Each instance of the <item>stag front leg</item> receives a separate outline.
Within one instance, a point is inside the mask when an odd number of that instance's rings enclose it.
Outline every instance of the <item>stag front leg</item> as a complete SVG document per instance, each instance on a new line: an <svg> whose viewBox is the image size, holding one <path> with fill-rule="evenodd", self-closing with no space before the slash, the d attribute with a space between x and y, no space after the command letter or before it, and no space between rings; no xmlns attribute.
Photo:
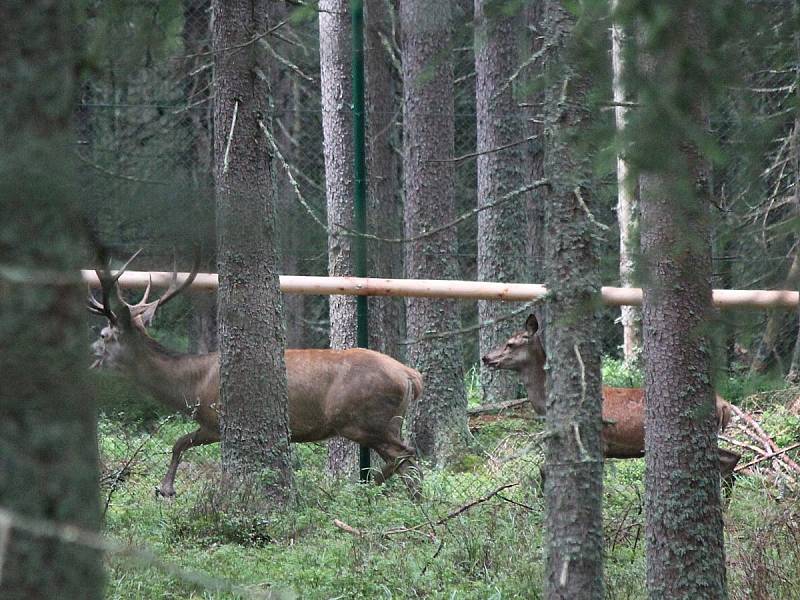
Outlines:
<svg viewBox="0 0 800 600"><path fill-rule="evenodd" d="M195 446L205 445L219 441L219 435L199 427L198 430L180 437L173 446L171 462L165 475L160 485L155 490L157 496L168 498L172 498L175 496L174 481L181 458L184 451Z"/></svg>

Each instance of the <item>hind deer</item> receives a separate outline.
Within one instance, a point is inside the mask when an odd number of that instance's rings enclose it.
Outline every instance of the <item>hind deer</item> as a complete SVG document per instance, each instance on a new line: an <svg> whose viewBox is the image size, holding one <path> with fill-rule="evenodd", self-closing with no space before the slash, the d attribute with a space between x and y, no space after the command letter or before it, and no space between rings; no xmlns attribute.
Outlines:
<svg viewBox="0 0 800 600"><path fill-rule="evenodd" d="M387 463L374 479L380 484L397 471L402 474L410 468L416 469L415 450L401 439L401 429L407 407L421 396L423 389L422 375L385 354L365 349L330 350L326 349L290 349L285 351L287 372L290 440L294 442L312 442L340 436L373 449ZM150 284L140 302L131 305L122 299L117 283L137 253L114 276L107 267L96 271L100 281L102 297L99 301L89 292L88 307L90 312L108 319L99 339L91 345L95 358L92 368L104 367L119 371L165 406L188 415L198 423L198 430L178 438L173 447L170 465L156 493L165 497L175 496L174 479L183 453L190 447L219 442L219 353L196 355L175 352L161 345L148 334L147 329L159 308L177 296L190 285L197 273L197 264L189 277L178 286L176 273L171 284L159 299L148 302ZM416 476L404 478L412 493L416 496L418 482Z"/></svg>
<svg viewBox="0 0 800 600"><path fill-rule="evenodd" d="M608 458L638 458L644 456L644 390L640 388L619 388L603 386L602 418L604 422L603 433L604 456ZM539 415L545 415L545 351L539 335L539 323L532 313L526 320L525 329L514 334L503 344L486 354L482 359L485 365L493 369L514 371L519 373L527 390L528 399L534 411ZM723 479L728 485L732 481L734 468L741 457L737 453L719 448L720 471ZM716 395L716 415L719 433L723 431L732 416L729 403Z"/></svg>

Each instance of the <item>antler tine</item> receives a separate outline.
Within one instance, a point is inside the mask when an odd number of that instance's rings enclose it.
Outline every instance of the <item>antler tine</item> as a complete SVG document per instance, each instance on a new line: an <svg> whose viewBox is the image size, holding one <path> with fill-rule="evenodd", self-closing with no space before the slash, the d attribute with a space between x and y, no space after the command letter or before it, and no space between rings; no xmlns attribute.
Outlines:
<svg viewBox="0 0 800 600"><path fill-rule="evenodd" d="M139 248L128 260L117 273L112 279L112 283L116 283L119 279L124 273L135 258L142 252L143 248Z"/></svg>
<svg viewBox="0 0 800 600"><path fill-rule="evenodd" d="M106 309L94 296L91 289L91 286L87 286L88 288L88 292L87 305L90 312L97 315L109 317L109 313Z"/></svg>
<svg viewBox="0 0 800 600"><path fill-rule="evenodd" d="M147 303L147 302L152 285L152 276L150 273L148 276L148 283L143 295L142 299L140 300L140 304L144 304Z"/></svg>
<svg viewBox="0 0 800 600"><path fill-rule="evenodd" d="M198 273L201 259L199 249L195 247L194 256L194 260L192 269L188 277L179 285L177 283L177 263L174 261L172 281L169 287L158 301L158 305L161 306L178 295L192 284Z"/></svg>
<svg viewBox="0 0 800 600"><path fill-rule="evenodd" d="M101 285L101 301L96 300L90 291L89 309L96 314L100 314L107 317L111 323L115 324L119 321L117 317L111 309L110 297L120 278L134 259L142 252L141 248L134 253L117 273L112 277L110 267L110 260L106 260L105 249L100 251L99 257L104 264L102 268L94 269L97 275ZM127 307L127 304L120 298L120 299Z"/></svg>

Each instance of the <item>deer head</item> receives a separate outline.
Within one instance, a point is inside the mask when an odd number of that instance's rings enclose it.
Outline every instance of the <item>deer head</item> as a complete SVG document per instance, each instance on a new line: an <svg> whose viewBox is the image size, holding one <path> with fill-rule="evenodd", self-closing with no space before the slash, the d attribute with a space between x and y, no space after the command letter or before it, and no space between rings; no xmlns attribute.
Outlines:
<svg viewBox="0 0 800 600"><path fill-rule="evenodd" d="M484 364L492 369L519 371L529 368L532 363L540 362L544 366L545 356L541 341L537 334L539 327L538 321L535 315L530 314L525 323L525 329L514 334L502 345L488 352L482 359Z"/></svg>
<svg viewBox="0 0 800 600"><path fill-rule="evenodd" d="M482 359L483 363L489 368L501 370L511 370L519 373L526 387L529 399L536 413L540 415L545 415L545 373L544 369L546 358L539 332L539 325L536 316L532 314L526 320L525 329L514 334L503 344L487 353Z"/></svg>
<svg viewBox="0 0 800 600"><path fill-rule="evenodd" d="M99 338L90 346L95 359L90 368L104 367L113 369L123 367L131 349L131 341L149 337L145 329L152 323L157 309L165 304L191 285L197 274L199 267L199 262L197 254L191 274L179 285L177 281L177 270L173 268L173 275L171 284L161 297L148 302L152 281L150 281L140 301L134 305L124 301L117 282L131 263L141 251L141 249L132 255L119 271L112 275L108 261L102 259L103 267L96 269L101 286L101 299L97 300L89 289L87 307L92 314L103 316L107 319L107 325L101 329Z"/></svg>

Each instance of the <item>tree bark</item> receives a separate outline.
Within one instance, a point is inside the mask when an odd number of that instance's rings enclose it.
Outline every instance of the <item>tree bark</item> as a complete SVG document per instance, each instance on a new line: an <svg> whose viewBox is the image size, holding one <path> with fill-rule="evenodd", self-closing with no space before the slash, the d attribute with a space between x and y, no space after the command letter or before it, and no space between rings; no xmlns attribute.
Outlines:
<svg viewBox="0 0 800 600"><path fill-rule="evenodd" d="M525 183L522 152L525 147L519 143L525 132L524 121L519 115L510 81L517 63L517 24L520 15L501 10L493 0L475 0L475 48L477 135L477 177L478 207L484 206L521 187ZM478 235L477 274L480 281L525 282L530 276L526 254L528 240L524 226L526 216L524 195L516 199L478 214ZM515 320L502 318L519 306L500 302L478 301L479 322L488 324L480 329L479 345L481 357L511 336L518 326ZM492 370L481 363L480 376L484 399L490 403L517 397L518 379L513 372Z"/></svg>
<svg viewBox="0 0 800 600"><path fill-rule="evenodd" d="M71 158L75 139L70 127L78 96L76 76L79 69L77 6L71 2L37 1L6 3L0 9L0 29L3 41L0 51L0 88L5 103L0 121L0 196L5 217L0 224L0 259L5 266L0 282L0 370L4 382L0 388L0 506L5 514L0 521L0 568L0 597L9 600L63 598L103 598L104 582L101 553L64 535L32 533L23 520L41 527L69 527L96 534L101 526L97 468L96 405L88 380L84 308L86 289L80 282L79 271L85 259L85 224L81 215L78 168ZM40 283L26 283L13 276L15 272L43 277ZM47 281L53 272L65 275L60 282Z"/></svg>
<svg viewBox="0 0 800 600"><path fill-rule="evenodd" d="M251 39L268 29L266 0L214 0L213 30L215 101L215 174L217 201L219 296L219 319L222 459L224 471L236 478L258 478L266 496L281 504L289 500L292 488L289 443L286 369L284 358L285 339L277 267L274 198L270 175L270 158L264 128L268 127L267 85L269 66Z"/></svg>
<svg viewBox="0 0 800 600"><path fill-rule="evenodd" d="M707 131L705 107L709 100L705 81L713 76L698 67L707 52L705 26L699 8L691 6L660 13L656 24L641 17L639 36L642 79L633 156L639 167L642 213L641 241L644 271L643 315L646 401L645 418L645 490L647 585L649 598L727 598L714 396L711 374L711 260L707 166L697 147L685 132L691 122L697 131ZM663 36L648 31L649 26L670 34ZM675 121L674 110L684 112Z"/></svg>
<svg viewBox="0 0 800 600"><path fill-rule="evenodd" d="M328 276L354 276L353 239L345 230L354 228L353 130L352 125L351 32L349 0L321 0L319 4L319 29L321 100L324 147L328 237ZM329 297L330 347L336 349L351 348L357 346L356 300L354 296L333 295ZM335 438L328 442L328 470L334 475L355 477L358 472L358 445L348 440Z"/></svg>
<svg viewBox="0 0 800 600"><path fill-rule="evenodd" d="M635 287L635 262L638 246L637 230L638 226L638 203L636 195L636 181L631 172L624 150L618 150L616 167L618 191L617 215L620 239L619 279L621 287ZM612 85L613 99L615 103L615 121L619 139L624 139L624 131L627 124L628 109L625 105L630 99L625 88L624 77L624 50L626 43L626 35L624 27L616 22L611 28L613 81ZM641 317L638 307L622 306L620 310L623 329L623 358L630 365L637 361L641 337L640 329ZM613 12L617 10L619 0L612 0L611 8Z"/></svg>
<svg viewBox="0 0 800 600"><path fill-rule="evenodd" d="M367 215L370 231L380 238L397 238L402 236L402 207L396 150L399 146L396 123L399 115L398 89L393 64L384 43L393 44L389 8L385 0L365 0L365 60L366 82L368 192ZM404 320L404 304L402 299L387 297L369 297L368 302L370 347L403 361L403 348L399 343ZM368 240L368 274L373 277L402 277L403 271L402 253L396 244Z"/></svg>
<svg viewBox="0 0 800 600"><path fill-rule="evenodd" d="M454 153L453 67L449 54L451 50L451 9L450 0L432 3L421 0L406 0L399 5L402 37L404 99L403 106L404 148L403 166L405 198L404 227L406 238L418 236L455 217L452 158ZM425 395L410 410L413 442L422 455L440 464L452 459L469 439L460 338L455 335L429 337L433 334L459 330L460 326L458 306L454 300L408 298L406 302L407 315L408 359L425 377ZM448 229L406 244L405 264L406 276L412 278L458 279L456 229Z"/></svg>
<svg viewBox="0 0 800 600"><path fill-rule="evenodd" d="M295 275L309 274L303 269L303 261L299 258L309 246L306 215L299 206L294 190L284 164L273 165L278 227L280 274ZM287 165L297 165L299 143L307 125L302 109L299 90L300 84L292 71L284 68L277 68L270 71L271 85L270 105L273 111L275 127L273 133ZM283 302L287 344L288 348L303 348L311 345L311 339L305 319L309 297L297 294L283 295ZM285 41L283 37L269 36L268 42L276 52L297 64L301 54L296 45ZM280 23L289 17L294 8L285 2L270 2L268 7L270 22Z"/></svg>
<svg viewBox="0 0 800 600"><path fill-rule="evenodd" d="M208 222L203 218L204 231L197 231L197 238L211 242L215 237L213 213L213 178L212 173L213 155L211 90L212 70L205 65L210 61L211 33L210 22L211 0L183 0L184 24L182 38L185 58L181 65L186 107L184 114L184 124L189 142L184 158L189 181L194 191L197 215L209 216ZM193 309L189 332L189 351L193 353L207 353L217 351L217 310L216 293L189 294ZM214 243L203 243L202 267L209 267L216 264Z"/></svg>
<svg viewBox="0 0 800 600"><path fill-rule="evenodd" d="M589 78L567 61L576 52L572 33L577 19L555 0L549 0L545 5L544 24L546 44L545 66L548 85L545 91L545 176L550 180L550 192L546 207L546 263L549 304L546 343L548 361L546 473L545 488L546 512L546 596L551 599L604 598L602 567L603 547L602 510L603 456L601 441L601 401L600 349L595 314L600 301L599 260L594 238L598 233L589 213L592 209L591 160L579 142L590 126L592 115L588 107Z"/></svg>
<svg viewBox="0 0 800 600"><path fill-rule="evenodd" d="M532 138L525 154L525 164L528 182L544 179L544 139L542 119L544 95L541 89L540 80L543 60L540 58L535 60L525 70L521 87L527 91L523 99L526 104L525 112L527 120L526 133ZM535 282L544 280L544 241L545 237L544 216L544 209L546 201L546 193L543 188L538 188L526 194L527 232L526 252L530 281ZM527 25L526 38L526 46L532 55L540 52L543 46L543 7L541 2L527 3L524 16Z"/></svg>

